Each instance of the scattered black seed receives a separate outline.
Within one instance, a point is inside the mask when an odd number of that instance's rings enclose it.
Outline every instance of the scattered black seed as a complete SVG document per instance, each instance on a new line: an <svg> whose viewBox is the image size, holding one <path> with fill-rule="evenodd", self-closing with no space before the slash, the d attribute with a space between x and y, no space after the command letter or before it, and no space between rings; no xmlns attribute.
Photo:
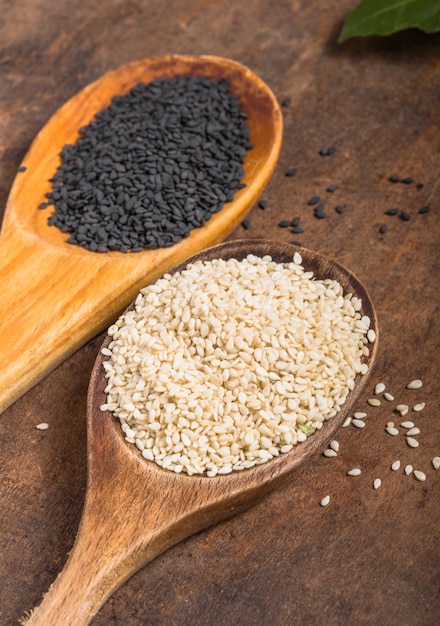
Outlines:
<svg viewBox="0 0 440 626"><path fill-rule="evenodd" d="M307 204L311 206L318 204L320 201L320 197L318 196L313 196L308 202Z"/></svg>
<svg viewBox="0 0 440 626"><path fill-rule="evenodd" d="M412 184L414 181L415 180L411 177L406 177L400 180L400 182L404 184Z"/></svg>
<svg viewBox="0 0 440 626"><path fill-rule="evenodd" d="M268 204L266 200L260 200L258 204L259 208L263 210L265 210L267 208Z"/></svg>
<svg viewBox="0 0 440 626"><path fill-rule="evenodd" d="M300 247L301 245L302 247L302 243L298 241L294 240L290 241L290 244L295 245Z"/></svg>
<svg viewBox="0 0 440 626"><path fill-rule="evenodd" d="M417 183L416 186L417 189L419 190L423 189L424 185L423 183Z"/></svg>
<svg viewBox="0 0 440 626"><path fill-rule="evenodd" d="M410 214L404 211L401 211L400 214L400 218L404 221L409 221L411 218Z"/></svg>
<svg viewBox="0 0 440 626"><path fill-rule="evenodd" d="M242 227L246 230L248 230L250 227L251 226L250 221L247 217L246 220L245 218L241 223Z"/></svg>
<svg viewBox="0 0 440 626"><path fill-rule="evenodd" d="M286 97L282 102L282 106L285 107L291 106L290 105L292 101L290 97Z"/></svg>
<svg viewBox="0 0 440 626"><path fill-rule="evenodd" d="M292 168L288 170L287 170L285 174L286 177L292 177L296 175L297 171L297 169L296 168Z"/></svg>
<svg viewBox="0 0 440 626"><path fill-rule="evenodd" d="M300 221L300 219L298 218L294 218L291 223L292 227L295 227L299 225Z"/></svg>
<svg viewBox="0 0 440 626"><path fill-rule="evenodd" d="M425 214L429 212L430 208L430 206L429 205L425 205L419 209L419 214Z"/></svg>
<svg viewBox="0 0 440 626"><path fill-rule="evenodd" d="M382 234L386 233L388 229L388 226L386 224L382 224L379 229L379 232Z"/></svg>
<svg viewBox="0 0 440 626"><path fill-rule="evenodd" d="M384 211L385 216L386 215L388 215L392 216L398 214L399 210L396 208L391 208Z"/></svg>
<svg viewBox="0 0 440 626"><path fill-rule="evenodd" d="M292 225L290 220L283 220L278 223L278 226L282 228L286 228Z"/></svg>
<svg viewBox="0 0 440 626"><path fill-rule="evenodd" d="M331 193L338 189L338 185L334 184L333 184L328 187L327 188L327 192L329 192Z"/></svg>
<svg viewBox="0 0 440 626"><path fill-rule="evenodd" d="M27 167L22 165L17 168L17 172L23 172L27 171Z"/></svg>
<svg viewBox="0 0 440 626"><path fill-rule="evenodd" d="M291 232L296 234L303 233L305 230L303 226L297 225L292 228Z"/></svg>
<svg viewBox="0 0 440 626"><path fill-rule="evenodd" d="M319 219L322 219L326 217L326 215L324 211L324 206L323 204L319 204L319 205L315 207L314 212L314 216Z"/></svg>
<svg viewBox="0 0 440 626"><path fill-rule="evenodd" d="M44 202L40 204L38 208L40 209L44 209L48 207L49 205L49 203L48 202Z"/></svg>
<svg viewBox="0 0 440 626"><path fill-rule="evenodd" d="M241 180L244 174L243 165L247 152L251 147L245 112L241 111L238 96L230 94L228 79L212 80L205 76L192 77L180 75L172 78L160 78L148 84L140 83L123 96L115 96L108 108L96 113L92 122L80 129L80 136L75 145L65 145L60 155L62 162L52 179L52 191L46 194L49 204L54 206L55 212L47 221L70 235L70 242L92 251L118 250L123 252L171 246L190 234L191 230L202 225L227 202L232 200L236 191L246 186ZM244 228L249 227L249 220L243 220Z"/></svg>
<svg viewBox="0 0 440 626"><path fill-rule="evenodd" d="M322 156L328 156L332 155L336 152L336 148L335 146L332 146L328 147L324 147L320 149L319 154Z"/></svg>
<svg viewBox="0 0 440 626"><path fill-rule="evenodd" d="M335 211L339 214L342 214L344 212L344 208L343 205L338 205L335 207Z"/></svg>
<svg viewBox="0 0 440 626"><path fill-rule="evenodd" d="M400 180L399 176L395 175L397 174L392 174L391 176L390 174L389 180L390 182L395 183L399 182Z"/></svg>

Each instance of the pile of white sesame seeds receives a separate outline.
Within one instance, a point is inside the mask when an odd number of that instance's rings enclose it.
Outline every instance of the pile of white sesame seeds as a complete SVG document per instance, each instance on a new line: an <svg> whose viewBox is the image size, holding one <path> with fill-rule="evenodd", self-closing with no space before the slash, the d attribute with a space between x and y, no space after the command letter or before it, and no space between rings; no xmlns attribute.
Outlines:
<svg viewBox="0 0 440 626"><path fill-rule="evenodd" d="M144 458L172 471L213 476L252 467L290 450L339 412L354 384L356 376L367 372L369 318L361 314L362 302L351 294L345 294L336 280L318 280L303 268L301 254L295 253L293 261L283 264L274 262L270 256L194 262L180 272L166 276L141 291L132 310L125 313L108 331L113 340L102 352L108 359L103 363L107 379L107 402L100 408L111 412L120 419L126 440L138 447Z"/></svg>

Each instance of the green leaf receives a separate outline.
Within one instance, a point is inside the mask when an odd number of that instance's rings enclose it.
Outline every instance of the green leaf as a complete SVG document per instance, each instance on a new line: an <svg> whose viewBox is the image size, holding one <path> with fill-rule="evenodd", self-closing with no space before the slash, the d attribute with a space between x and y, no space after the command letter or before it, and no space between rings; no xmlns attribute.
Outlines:
<svg viewBox="0 0 440 626"><path fill-rule="evenodd" d="M383 35L389 35L398 31L410 28L417 28L427 33L433 33L440 30L440 0L362 0L355 10L351 13L345 22L338 39L338 44L354 36Z"/></svg>

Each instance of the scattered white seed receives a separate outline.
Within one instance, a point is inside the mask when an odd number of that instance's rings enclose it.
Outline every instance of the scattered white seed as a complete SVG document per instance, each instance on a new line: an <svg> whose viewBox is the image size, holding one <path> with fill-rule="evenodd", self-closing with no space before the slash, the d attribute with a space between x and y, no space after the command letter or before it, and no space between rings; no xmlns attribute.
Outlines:
<svg viewBox="0 0 440 626"><path fill-rule="evenodd" d="M410 447L415 448L419 446L419 441L411 437L407 437L406 439L407 443Z"/></svg>
<svg viewBox="0 0 440 626"><path fill-rule="evenodd" d="M326 457L330 458L335 457L337 456L337 452L334 450L329 448L329 449L324 450L323 455Z"/></svg>
<svg viewBox="0 0 440 626"><path fill-rule="evenodd" d="M340 447L339 442L336 440L332 440L329 445L329 446L333 451L338 452Z"/></svg>
<svg viewBox="0 0 440 626"><path fill-rule="evenodd" d="M421 431L420 430L419 428L415 427L413 427L406 432L406 436L412 437L413 436L419 435Z"/></svg>
<svg viewBox="0 0 440 626"><path fill-rule="evenodd" d="M416 380L412 380L411 382L407 384L407 388L410 389L419 389L421 388L423 384L421 380L419 379L414 379Z"/></svg>
<svg viewBox="0 0 440 626"><path fill-rule="evenodd" d="M372 405L370 406L376 406L374 407L380 406L381 403L379 399L375 398L371 398L367 400L368 404Z"/></svg>
<svg viewBox="0 0 440 626"><path fill-rule="evenodd" d="M373 488L376 490L380 488L382 482L380 478L376 478L373 483Z"/></svg>
<svg viewBox="0 0 440 626"><path fill-rule="evenodd" d="M353 469L348 471L347 474L347 475L352 476L359 476L361 473L361 469L359 468L353 468Z"/></svg>
<svg viewBox="0 0 440 626"><path fill-rule="evenodd" d="M418 412L422 411L425 407L427 405L423 402L421 403L419 403L413 406L413 411Z"/></svg>
<svg viewBox="0 0 440 626"><path fill-rule="evenodd" d="M386 391L383 395L384 398L388 401L394 401L394 397L391 393L387 392Z"/></svg>
<svg viewBox="0 0 440 626"><path fill-rule="evenodd" d="M409 476L413 471L413 466L409 464L407 465L406 465L404 470L406 475Z"/></svg>
<svg viewBox="0 0 440 626"><path fill-rule="evenodd" d="M420 481L424 481L426 480L426 476L425 473L419 470L414 470L414 475L416 479Z"/></svg>
<svg viewBox="0 0 440 626"><path fill-rule="evenodd" d="M367 417L367 413L363 412L355 412L353 417L356 419L365 419L363 418Z"/></svg>
<svg viewBox="0 0 440 626"><path fill-rule="evenodd" d="M437 456L432 459L432 464L435 470L438 470L440 467L440 457L438 456Z"/></svg>
<svg viewBox="0 0 440 626"><path fill-rule="evenodd" d="M401 426L402 427L406 429L410 429L414 427L414 422L410 421L405 421L400 424Z"/></svg>
<svg viewBox="0 0 440 626"><path fill-rule="evenodd" d="M343 424L342 425L343 428L348 427L350 424L352 420L352 419L349 415L345 420Z"/></svg>
<svg viewBox="0 0 440 626"><path fill-rule="evenodd" d="M326 495L320 502L320 504L322 507L326 507L329 504L330 500L330 495Z"/></svg>
<svg viewBox="0 0 440 626"><path fill-rule="evenodd" d="M400 404L396 406L396 411L398 411L402 417L406 415L407 414L409 409L408 405L402 404Z"/></svg>
<svg viewBox="0 0 440 626"><path fill-rule="evenodd" d="M379 394L383 393L385 390L385 384L381 382L376 384L374 392L376 395Z"/></svg>
<svg viewBox="0 0 440 626"><path fill-rule="evenodd" d="M352 419L351 422L355 427L360 429L365 427L365 423L363 420L357 419Z"/></svg>
<svg viewBox="0 0 440 626"><path fill-rule="evenodd" d="M391 465L391 469L394 471L396 471L400 469L401 464L400 460L395 460Z"/></svg>
<svg viewBox="0 0 440 626"><path fill-rule="evenodd" d="M36 425L36 428L39 430L47 430L49 428L49 424L44 422Z"/></svg>
<svg viewBox="0 0 440 626"><path fill-rule="evenodd" d="M376 332L373 330L375 329L369 329L367 333L367 338L370 343L373 343L376 339Z"/></svg>
<svg viewBox="0 0 440 626"><path fill-rule="evenodd" d="M395 425L393 421L389 421L391 422L387 422L386 426L390 428L393 428Z"/></svg>
<svg viewBox="0 0 440 626"><path fill-rule="evenodd" d="M396 436L399 434L399 430L397 428L393 427L391 427L387 426L386 429L385 429L388 434L392 436Z"/></svg>

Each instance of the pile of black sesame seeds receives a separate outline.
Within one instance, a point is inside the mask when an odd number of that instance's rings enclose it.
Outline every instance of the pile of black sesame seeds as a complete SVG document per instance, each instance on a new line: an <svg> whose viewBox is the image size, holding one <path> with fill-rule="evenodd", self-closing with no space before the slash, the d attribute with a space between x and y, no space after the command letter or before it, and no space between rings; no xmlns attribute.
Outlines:
<svg viewBox="0 0 440 626"><path fill-rule="evenodd" d="M55 212L47 221L70 235L67 241L95 252L119 251L124 252L172 246L186 236L196 227L203 226L210 217L233 199L236 191L245 186L241 181L244 173L243 164L247 150L252 149L245 113L241 110L238 95L230 93L229 81L225 78L217 81L204 76L194 77L178 75L172 78L160 78L148 84L140 83L123 96L115 96L109 107L97 113L90 123L80 129L80 136L74 145L65 145L61 153L62 162L51 181L53 187L39 208L54 206Z"/></svg>

